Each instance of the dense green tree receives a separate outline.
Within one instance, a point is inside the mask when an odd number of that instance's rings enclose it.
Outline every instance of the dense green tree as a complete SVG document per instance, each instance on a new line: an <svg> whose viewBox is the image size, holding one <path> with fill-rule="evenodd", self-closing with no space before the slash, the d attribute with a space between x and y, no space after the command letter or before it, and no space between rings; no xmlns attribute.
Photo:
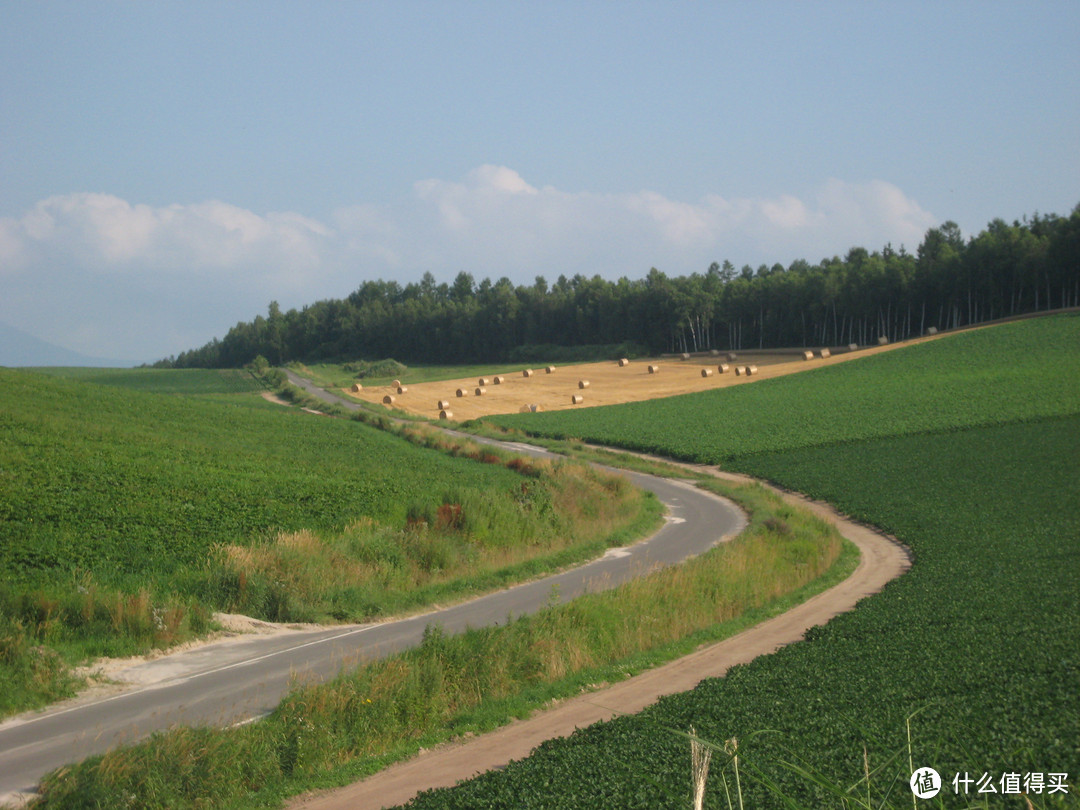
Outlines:
<svg viewBox="0 0 1080 810"><path fill-rule="evenodd" d="M805 260L736 270L731 261L713 262L705 272L673 277L653 267L643 279L608 281L597 275L558 276L553 285L538 275L532 285L515 287L508 278L476 280L462 270L450 285L437 283L430 271L403 288L397 281L365 280L346 299L321 301L283 313L276 301L250 323L237 323L222 339L162 361L158 365L221 367L244 365L260 354L273 364L299 360L395 357L409 362L503 361L528 346L613 346L632 343L650 352L669 352L874 343L880 335L899 340L923 333L931 326L943 329L1054 307L1080 306L1080 204L1066 217L1039 214L1011 225L998 218L966 243L954 221L928 230L913 256L888 244L879 252L853 246L842 259L836 256L811 264Z"/></svg>

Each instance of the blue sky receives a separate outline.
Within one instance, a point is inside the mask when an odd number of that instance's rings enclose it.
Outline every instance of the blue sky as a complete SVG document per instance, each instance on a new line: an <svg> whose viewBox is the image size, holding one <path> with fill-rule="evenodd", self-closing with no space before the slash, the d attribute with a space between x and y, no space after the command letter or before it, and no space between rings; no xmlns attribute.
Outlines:
<svg viewBox="0 0 1080 810"><path fill-rule="evenodd" d="M522 283L576 273L640 277L654 266L674 276L704 270L714 259L742 266L843 255L851 245L916 247L926 229L951 218L970 236L996 217L1012 220L1034 212L1067 214L1080 200L1080 4L1073 2L715 2L214 2L0 2L0 321L62 346L129 362L148 361L200 345L278 301L285 309L348 293L369 277L416 281L426 270L448 282L460 271Z"/></svg>

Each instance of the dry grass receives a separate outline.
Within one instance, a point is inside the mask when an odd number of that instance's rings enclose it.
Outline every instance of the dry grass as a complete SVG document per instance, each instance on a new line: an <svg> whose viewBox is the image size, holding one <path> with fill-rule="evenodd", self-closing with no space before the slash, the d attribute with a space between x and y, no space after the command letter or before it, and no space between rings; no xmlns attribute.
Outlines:
<svg viewBox="0 0 1080 810"><path fill-rule="evenodd" d="M739 363L733 375L729 364L714 365L712 355L707 353L661 368L657 361L621 365L610 362L568 365L569 374L554 374L555 367L547 367L547 374L538 377L529 369L499 374L503 381L480 398L473 399L476 378L412 384L410 397L393 402L393 407L429 418L436 418L453 392L466 402L459 401L455 409L456 419L463 421L490 415L519 412L522 403L538 404L542 410L559 410L581 406L570 399L580 380L588 380L590 395L586 407L599 406L667 397L691 392L744 384L852 360L933 338L920 338L912 341L865 348L857 353L845 352L808 363L803 360L803 350L793 350L787 354L743 352L738 355ZM385 389L366 389L344 394L372 403L381 403ZM704 367L716 368L719 374L701 376ZM748 375L739 370L749 366L756 370ZM729 363L736 359L735 353L728 353Z"/></svg>

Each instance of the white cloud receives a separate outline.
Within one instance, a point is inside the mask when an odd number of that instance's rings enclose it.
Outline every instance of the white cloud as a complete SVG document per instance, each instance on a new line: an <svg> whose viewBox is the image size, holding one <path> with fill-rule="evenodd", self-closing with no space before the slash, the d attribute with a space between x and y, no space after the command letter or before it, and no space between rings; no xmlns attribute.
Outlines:
<svg viewBox="0 0 1080 810"><path fill-rule="evenodd" d="M92 354L149 360L196 346L263 311L271 299L287 308L346 294L365 279L382 277L411 282L427 271L446 281L463 269L478 278L507 276L521 284L538 275L643 276L652 265L674 275L704 270L711 261L729 258L737 264L782 263L843 253L854 244L877 250L887 242L913 249L936 219L892 184L877 180L862 184L829 179L811 201L786 194L770 198L726 198L712 193L697 201L676 200L652 190L617 194L533 186L511 168L484 164L457 181L432 178L414 183L412 198L393 207L365 201L333 212L330 225L292 212L260 214L220 201L152 207L105 194L79 193L47 198L18 218L0 218L0 274L6 289L0 305L0 320L60 344Z"/></svg>

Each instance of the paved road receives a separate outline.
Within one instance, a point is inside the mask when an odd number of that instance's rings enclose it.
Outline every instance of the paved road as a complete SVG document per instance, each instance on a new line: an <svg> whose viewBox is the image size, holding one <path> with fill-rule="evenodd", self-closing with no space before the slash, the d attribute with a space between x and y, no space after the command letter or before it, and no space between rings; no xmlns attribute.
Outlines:
<svg viewBox="0 0 1080 810"><path fill-rule="evenodd" d="M741 532L746 519L733 504L682 482L627 472L633 483L656 494L668 509L667 524L650 539L626 548L609 550L603 558L578 568L420 616L370 625L338 626L324 630L210 645L141 665L137 676L144 686L96 700L71 702L40 713L21 716L0 724L0 799L31 789L47 771L175 725L232 725L263 716L277 705L294 679L325 679L338 673L344 665L380 657L418 644L426 627L435 622L451 633L474 627L505 623L509 617L535 612L556 597L564 602L583 593L611 587L655 566L675 564ZM546 450L511 444L512 449L547 456ZM310 390L325 398L334 397L311 386ZM335 397L347 407L356 404Z"/></svg>

